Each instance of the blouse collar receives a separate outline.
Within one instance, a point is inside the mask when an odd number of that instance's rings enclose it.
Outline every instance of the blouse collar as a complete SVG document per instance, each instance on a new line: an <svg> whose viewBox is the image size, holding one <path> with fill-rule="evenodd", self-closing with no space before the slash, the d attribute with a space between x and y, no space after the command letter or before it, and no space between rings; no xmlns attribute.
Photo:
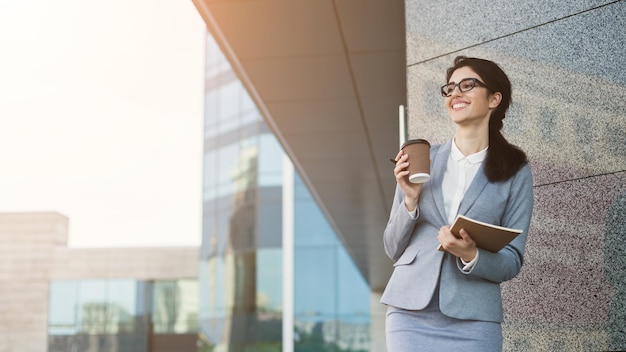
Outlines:
<svg viewBox="0 0 626 352"><path fill-rule="evenodd" d="M456 145L454 139L452 142L451 151L450 155L454 161L460 161L464 159L473 164L480 163L485 160L487 154L488 146L482 150L478 152L466 156L460 151Z"/></svg>

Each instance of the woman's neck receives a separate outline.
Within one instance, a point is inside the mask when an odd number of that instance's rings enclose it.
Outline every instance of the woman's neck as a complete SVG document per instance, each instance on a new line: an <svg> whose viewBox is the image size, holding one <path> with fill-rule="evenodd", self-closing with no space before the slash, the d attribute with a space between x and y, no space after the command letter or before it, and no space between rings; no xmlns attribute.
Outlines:
<svg viewBox="0 0 626 352"><path fill-rule="evenodd" d="M470 155L479 152L488 147L489 143L488 130L482 129L479 130L475 129L469 129L458 128L454 137L454 141L458 149L465 155Z"/></svg>

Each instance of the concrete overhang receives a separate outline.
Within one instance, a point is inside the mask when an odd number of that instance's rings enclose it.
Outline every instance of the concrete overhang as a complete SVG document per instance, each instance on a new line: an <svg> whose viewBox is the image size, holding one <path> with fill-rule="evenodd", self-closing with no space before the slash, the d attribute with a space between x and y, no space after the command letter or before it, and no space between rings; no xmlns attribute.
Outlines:
<svg viewBox="0 0 626 352"><path fill-rule="evenodd" d="M398 150L398 107L406 104L406 76L404 0L193 0L205 23L257 105L265 120L279 140L373 291L381 292L391 272L391 262L383 252L382 233L386 224L395 185L389 158Z"/></svg>

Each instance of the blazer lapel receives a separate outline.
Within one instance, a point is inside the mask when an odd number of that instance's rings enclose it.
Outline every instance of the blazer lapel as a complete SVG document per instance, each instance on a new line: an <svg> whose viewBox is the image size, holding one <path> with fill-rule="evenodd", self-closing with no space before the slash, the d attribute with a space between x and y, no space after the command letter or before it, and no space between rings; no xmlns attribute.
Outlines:
<svg viewBox="0 0 626 352"><path fill-rule="evenodd" d="M441 217L442 224L447 224L447 216L444 205L442 185L444 173L447 166L447 162L450 154L451 144L451 140L446 143L441 145L441 146L433 157L431 168L431 176L433 201Z"/></svg>
<svg viewBox="0 0 626 352"><path fill-rule="evenodd" d="M465 193L459 207L458 214L467 214L468 211L488 183L488 180L485 174L484 169L484 161L479 168L474 178Z"/></svg>

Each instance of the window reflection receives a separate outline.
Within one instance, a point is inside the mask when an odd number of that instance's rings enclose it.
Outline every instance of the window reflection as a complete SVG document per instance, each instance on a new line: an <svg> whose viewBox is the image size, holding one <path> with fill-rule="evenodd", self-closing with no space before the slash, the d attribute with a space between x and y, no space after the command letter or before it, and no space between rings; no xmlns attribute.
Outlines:
<svg viewBox="0 0 626 352"><path fill-rule="evenodd" d="M344 248L339 241L300 178L296 176L295 231L295 328L296 334L295 351L369 351L369 287Z"/></svg>
<svg viewBox="0 0 626 352"><path fill-rule="evenodd" d="M155 282L153 288L152 308L153 320L153 328L155 333L191 333L197 331L197 309L198 311L197 296L198 289L196 280L177 280L175 281L165 281Z"/></svg>
<svg viewBox="0 0 626 352"><path fill-rule="evenodd" d="M126 279L122 280L99 280L55 281L50 283L48 327L49 344L47 350L52 352L81 351L146 351L150 342L163 343L173 339L181 343L180 351L195 351L197 335L198 284L196 279L149 282ZM184 346L193 346L192 350ZM149 322L150 316L154 320Z"/></svg>
<svg viewBox="0 0 626 352"><path fill-rule="evenodd" d="M279 248L274 248L270 249L262 249L258 250L257 263L257 286L256 303L259 310L269 318L278 319L282 319L281 315L282 307L282 250Z"/></svg>
<svg viewBox="0 0 626 352"><path fill-rule="evenodd" d="M80 332L90 334L106 333L107 314L110 310L113 315L114 307L110 307L106 297L106 290L105 281L97 280L91 280L89 281L80 281L78 287L79 292L78 301L78 323Z"/></svg>

